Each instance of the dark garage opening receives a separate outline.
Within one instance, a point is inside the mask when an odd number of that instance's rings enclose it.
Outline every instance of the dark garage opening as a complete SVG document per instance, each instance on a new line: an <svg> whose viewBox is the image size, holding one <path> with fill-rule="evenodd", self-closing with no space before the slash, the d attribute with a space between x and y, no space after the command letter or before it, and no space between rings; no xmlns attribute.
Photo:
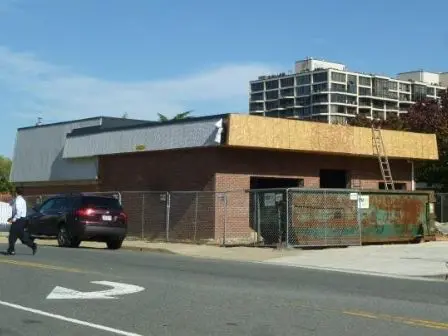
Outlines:
<svg viewBox="0 0 448 336"><path fill-rule="evenodd" d="M348 187L348 180L347 175L348 175L346 170L328 170L322 169L324 170L320 170L320 188L327 188L344 189Z"/></svg>
<svg viewBox="0 0 448 336"><path fill-rule="evenodd" d="M304 183L303 179L291 178L286 178L264 177L250 177L250 189L262 189L285 188L294 188L303 187Z"/></svg>
<svg viewBox="0 0 448 336"><path fill-rule="evenodd" d="M250 206L251 211L250 216L250 220L252 229L260 234L264 241L264 244L270 245L279 243L285 240L285 236L287 221L287 206L286 197L290 197L286 193L286 189L291 188L299 188L304 186L304 180L296 178L255 177L250 177Z"/></svg>

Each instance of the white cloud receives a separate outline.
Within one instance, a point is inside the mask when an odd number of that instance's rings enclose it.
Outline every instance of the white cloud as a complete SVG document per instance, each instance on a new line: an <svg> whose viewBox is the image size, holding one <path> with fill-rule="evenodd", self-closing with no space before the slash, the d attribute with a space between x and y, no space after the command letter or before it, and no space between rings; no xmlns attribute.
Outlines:
<svg viewBox="0 0 448 336"><path fill-rule="evenodd" d="M217 106L221 103L230 106L235 105L233 109L247 111L248 99L248 82L260 75L275 72L275 68L262 64L253 63L245 64L228 64L194 73L188 76L158 80L128 82L110 81L73 72L68 68L53 65L40 60L32 54L14 52L5 47L0 47L0 85L14 91L17 96L14 114L35 119L37 114L51 120L61 120L98 115L109 115L118 116L126 112L133 118L155 119L158 112L168 115L172 115L188 109L195 109L195 104ZM208 111L199 111L204 114Z"/></svg>

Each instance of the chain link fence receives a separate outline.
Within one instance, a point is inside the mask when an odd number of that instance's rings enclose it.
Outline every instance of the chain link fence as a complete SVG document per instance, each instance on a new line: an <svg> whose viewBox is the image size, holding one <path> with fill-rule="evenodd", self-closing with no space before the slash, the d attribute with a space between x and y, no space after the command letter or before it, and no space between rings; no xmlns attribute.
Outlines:
<svg viewBox="0 0 448 336"><path fill-rule="evenodd" d="M370 242L387 241L397 239L407 239L415 234L417 224L427 223L427 195L358 191L351 190L295 188L291 189L264 189L221 192L195 191L121 191L84 193L118 198L128 216L128 237L154 241L184 242L227 245L274 246L285 245L299 247L316 247L362 245L363 239ZM40 204L52 195L25 196L30 207ZM448 206L448 199L444 200L438 203ZM447 213L442 206L440 210L442 214Z"/></svg>
<svg viewBox="0 0 448 336"><path fill-rule="evenodd" d="M359 206L359 194L351 191L343 190L330 190L316 189L312 190L302 189L292 190L288 190L288 223L287 228L288 244L296 246L342 246L361 245L361 234Z"/></svg>
<svg viewBox="0 0 448 336"><path fill-rule="evenodd" d="M438 222L443 223L447 223L448 221L448 193L440 193L436 194L436 202L435 209L437 220Z"/></svg>

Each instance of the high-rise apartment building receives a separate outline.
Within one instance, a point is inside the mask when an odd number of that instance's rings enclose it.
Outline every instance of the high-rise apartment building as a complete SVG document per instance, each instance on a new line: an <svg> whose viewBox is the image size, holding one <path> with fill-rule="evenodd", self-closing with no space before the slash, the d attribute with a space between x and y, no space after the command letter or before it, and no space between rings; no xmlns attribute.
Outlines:
<svg viewBox="0 0 448 336"><path fill-rule="evenodd" d="M398 74L396 78L384 76L349 71L346 65L308 58L296 62L294 73L261 76L256 80L250 82L250 97L249 108L250 114L278 117L308 119L326 121L330 123L345 123L347 118L360 114L370 118L386 118L392 115L398 116L406 112L414 102L423 98L439 99L442 93L448 86L448 72L442 73L433 73L422 71L407 72Z"/></svg>

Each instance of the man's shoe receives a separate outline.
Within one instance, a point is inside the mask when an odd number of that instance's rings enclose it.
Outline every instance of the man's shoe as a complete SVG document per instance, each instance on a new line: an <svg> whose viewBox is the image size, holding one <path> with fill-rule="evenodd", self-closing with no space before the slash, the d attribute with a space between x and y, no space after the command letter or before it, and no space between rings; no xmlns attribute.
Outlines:
<svg viewBox="0 0 448 336"><path fill-rule="evenodd" d="M34 243L32 247L32 250L34 256L37 252L37 244Z"/></svg>
<svg viewBox="0 0 448 336"><path fill-rule="evenodd" d="M9 255L15 255L15 251L11 250L7 250L6 254Z"/></svg>

